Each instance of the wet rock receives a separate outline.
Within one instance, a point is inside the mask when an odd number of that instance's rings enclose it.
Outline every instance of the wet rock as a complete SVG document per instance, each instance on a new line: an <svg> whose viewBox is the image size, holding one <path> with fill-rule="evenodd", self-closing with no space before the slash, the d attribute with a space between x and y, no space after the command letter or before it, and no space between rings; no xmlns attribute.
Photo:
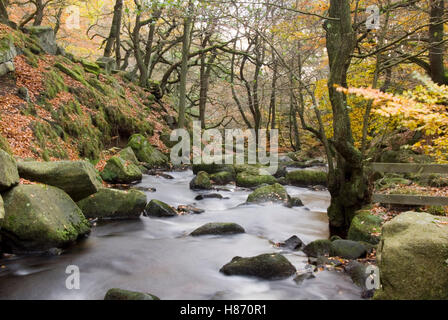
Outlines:
<svg viewBox="0 0 448 320"><path fill-rule="evenodd" d="M105 296L104 300L135 300L133 301L140 300L160 300L158 297L149 293L144 293L131 291L115 288L109 290L108 291Z"/></svg>
<svg viewBox="0 0 448 320"><path fill-rule="evenodd" d="M151 146L149 142L142 134L136 134L131 137L129 141L128 146L132 148L137 158L140 162L144 162L148 168L158 167L162 166L163 167L168 165L168 158L163 154L152 146Z"/></svg>
<svg viewBox="0 0 448 320"><path fill-rule="evenodd" d="M153 193L157 192L157 189L153 187L134 186L134 187L131 188L131 189L145 192L149 192Z"/></svg>
<svg viewBox="0 0 448 320"><path fill-rule="evenodd" d="M234 181L234 174L233 174L229 172L223 171L224 172L220 172L210 175L210 179L214 181L217 185L226 185Z"/></svg>
<svg viewBox="0 0 448 320"><path fill-rule="evenodd" d="M161 177L168 180L174 180L174 177L168 174L155 169L150 169L152 170L148 170L147 173L149 175Z"/></svg>
<svg viewBox="0 0 448 320"><path fill-rule="evenodd" d="M243 172L238 174L236 180L236 184L238 187L251 188L255 188L260 186L264 184L271 185L277 183L277 182L276 178L270 175L256 175L250 174L246 172Z"/></svg>
<svg viewBox="0 0 448 320"><path fill-rule="evenodd" d="M209 175L216 174L222 172L226 172L230 173L234 178L235 176L235 170L233 166L231 165L222 164L218 164L212 163L214 164L194 164L193 167L193 174L197 174L202 171L208 173Z"/></svg>
<svg viewBox="0 0 448 320"><path fill-rule="evenodd" d="M34 185L19 185L7 192L3 194L5 210L5 217L0 223L2 238L3 243L14 251L43 251L52 248L58 248L63 247L73 242L82 236L90 232L90 225L79 208L67 194L63 190L47 185L38 184Z"/></svg>
<svg viewBox="0 0 448 320"><path fill-rule="evenodd" d="M317 258L321 256L329 256L332 245L332 241L325 239L323 240L316 240L312 242L305 246L303 250L305 254L307 254L308 257L312 257Z"/></svg>
<svg viewBox="0 0 448 320"><path fill-rule="evenodd" d="M246 233L245 232L244 228L239 225L235 223L209 223L204 225L193 231L190 235L192 236L215 235L231 235L235 234Z"/></svg>
<svg viewBox="0 0 448 320"><path fill-rule="evenodd" d="M349 240L366 242L375 245L379 243L380 236L377 234L381 233L381 229L383 220L380 217L370 214L370 210L367 208L357 212L351 223L348 233L347 237Z"/></svg>
<svg viewBox="0 0 448 320"><path fill-rule="evenodd" d="M139 163L139 162L132 148L128 147L119 152L118 155L121 158L134 164L138 165Z"/></svg>
<svg viewBox="0 0 448 320"><path fill-rule="evenodd" d="M294 235L290 238L286 240L283 244L283 246L291 250L300 250L303 246L304 245L301 239Z"/></svg>
<svg viewBox="0 0 448 320"><path fill-rule="evenodd" d="M351 261L344 267L345 271L351 278L354 283L362 289L362 298L367 299L374 297L375 289L368 290L366 286L369 280L370 275L367 271L367 267L368 265L361 263L357 261Z"/></svg>
<svg viewBox="0 0 448 320"><path fill-rule="evenodd" d="M102 186L102 181L94 167L89 162L83 161L67 161L47 162L27 161L18 163L19 176L31 181L38 182L57 187L65 191L75 201L79 201L97 192Z"/></svg>
<svg viewBox="0 0 448 320"><path fill-rule="evenodd" d="M16 162L14 158L6 152L0 149L0 191L4 191L18 184L19 182L19 175Z"/></svg>
<svg viewBox="0 0 448 320"><path fill-rule="evenodd" d="M343 263L339 260L333 257L320 256L317 258L309 258L309 262L314 265L318 267L327 266L333 267L338 267L342 266Z"/></svg>
<svg viewBox="0 0 448 320"><path fill-rule="evenodd" d="M101 188L99 192L88 197L82 200L77 203L87 218L112 219L131 219L139 218L145 209L147 202L146 196L142 191L132 190L124 191L105 188Z"/></svg>
<svg viewBox="0 0 448 320"><path fill-rule="evenodd" d="M358 242L349 240L334 240L331 244L330 256L335 256L351 260L360 258L365 257L367 253L366 249L364 245Z"/></svg>
<svg viewBox="0 0 448 320"><path fill-rule="evenodd" d="M177 210L182 213L189 214L201 214L205 212L205 210L194 207L190 205L180 205L182 206L178 206Z"/></svg>
<svg viewBox="0 0 448 320"><path fill-rule="evenodd" d="M147 206L146 207L145 212L145 216L160 217L174 217L178 216L178 214L176 210L172 207L165 203L161 201L155 200L151 200Z"/></svg>
<svg viewBox="0 0 448 320"><path fill-rule="evenodd" d="M106 181L110 183L119 184L127 184L137 182L142 180L142 173L138 166L130 161L125 160L118 156L114 156L108 160L106 165L104 169L101 173L101 176L105 182Z"/></svg>
<svg viewBox="0 0 448 320"><path fill-rule="evenodd" d="M195 197L195 200L200 201L207 199L225 199L222 195L218 194L203 194Z"/></svg>
<svg viewBox="0 0 448 320"><path fill-rule="evenodd" d="M190 189L195 190L210 190L212 187L209 175L206 172L202 171L197 174L197 175L190 183Z"/></svg>
<svg viewBox="0 0 448 320"><path fill-rule="evenodd" d="M247 201L249 203L255 203L274 202L287 203L289 199L289 195L287 194L286 189L281 185L275 182L275 184L262 187L259 188L249 195Z"/></svg>
<svg viewBox="0 0 448 320"><path fill-rule="evenodd" d="M319 185L327 185L327 173L322 171L312 170L298 170L287 173L286 177L289 183L292 185L300 187L307 187Z"/></svg>
<svg viewBox="0 0 448 320"><path fill-rule="evenodd" d="M291 197L289 201L289 207L300 207L304 206L304 205L300 198L296 197Z"/></svg>
<svg viewBox="0 0 448 320"><path fill-rule="evenodd" d="M448 300L448 217L437 217L426 213L406 212L396 217L383 225L382 236L378 250L377 260L380 271L382 287L375 295L375 299L434 300Z"/></svg>
<svg viewBox="0 0 448 320"><path fill-rule="evenodd" d="M295 281L297 285L301 285L304 281L312 279L314 279L317 277L311 272L305 272L295 277L294 280Z"/></svg>
<svg viewBox="0 0 448 320"><path fill-rule="evenodd" d="M279 254L263 254L258 256L247 258L237 257L233 258L231 262L222 267L220 271L226 275L252 276L269 280L278 280L287 278L295 274L296 270L294 266L283 256Z"/></svg>

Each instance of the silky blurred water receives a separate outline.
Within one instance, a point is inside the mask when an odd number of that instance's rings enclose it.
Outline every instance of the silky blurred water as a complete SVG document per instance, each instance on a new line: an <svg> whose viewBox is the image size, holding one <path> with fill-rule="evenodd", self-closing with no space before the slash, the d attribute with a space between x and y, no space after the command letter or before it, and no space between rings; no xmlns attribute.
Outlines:
<svg viewBox="0 0 448 320"><path fill-rule="evenodd" d="M202 214L160 219L142 217L138 220L110 222L96 227L89 238L57 257L15 257L0 261L4 268L0 269L0 299L102 299L108 289L116 287L125 289L152 293L163 299L330 299L360 299L360 291L345 274L332 271L319 272L316 278L305 281L299 286L291 278L279 281L267 281L246 277L225 276L218 270L235 256L254 256L259 254L276 252L283 253L300 272L304 272L307 259L302 252L283 251L271 244L296 235L306 243L314 240L328 237L328 221L325 213L329 203L329 193L287 186L288 194L301 198L306 207L289 209L281 205L242 205L250 192L229 186L230 191L219 191L226 199L209 199L202 201L193 200L200 193L189 190L189 182L194 177L191 171L169 173L173 180L152 176L145 176L139 187L156 187L157 193L147 193L148 200L157 199L174 206L191 204L206 211ZM210 236L193 238L188 236L194 229L208 222L235 222L244 227L247 234L229 236ZM78 266L81 273L80 290L67 290L65 283L67 277L66 268L69 264Z"/></svg>

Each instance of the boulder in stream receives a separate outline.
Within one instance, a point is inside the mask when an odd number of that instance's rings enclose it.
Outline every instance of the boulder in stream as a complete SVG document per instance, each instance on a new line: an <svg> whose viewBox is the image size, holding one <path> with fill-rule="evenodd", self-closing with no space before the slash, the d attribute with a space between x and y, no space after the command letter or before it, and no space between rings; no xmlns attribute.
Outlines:
<svg viewBox="0 0 448 320"><path fill-rule="evenodd" d="M179 207L178 205L177 211L186 214L201 214L205 212L205 210L197 208L193 206L189 205L180 205Z"/></svg>
<svg viewBox="0 0 448 320"><path fill-rule="evenodd" d="M298 237L294 235L288 239L283 243L282 242L282 246L287 248L291 250L300 250L303 246L304 245L301 239Z"/></svg>
<svg viewBox="0 0 448 320"><path fill-rule="evenodd" d="M277 179L273 176L269 175L258 175L252 174L245 172L243 172L238 174L236 180L236 184L238 187L249 188L256 188L260 186L265 184L270 185L277 183Z"/></svg>
<svg viewBox="0 0 448 320"><path fill-rule="evenodd" d="M226 275L252 276L268 280L279 280L288 278L296 273L296 269L283 255L277 254L263 254L259 256L247 258L237 257L233 258L231 262L222 267L220 271Z"/></svg>
<svg viewBox="0 0 448 320"><path fill-rule="evenodd" d="M244 228L239 225L235 223L209 223L204 225L193 231L190 235L192 236L215 235L230 235L235 234L246 233L245 232Z"/></svg>
<svg viewBox="0 0 448 320"><path fill-rule="evenodd" d="M104 298L104 300L129 300L133 301L142 300L160 300L158 297L149 293L146 293L131 291L126 290L122 289L115 288L108 290Z"/></svg>
<svg viewBox="0 0 448 320"><path fill-rule="evenodd" d="M205 172L201 170L196 176L190 183L190 189L195 190L210 190L212 187L209 175Z"/></svg>
<svg viewBox="0 0 448 320"><path fill-rule="evenodd" d="M62 190L58 188L41 184L33 185L19 185L4 194L5 219L0 220L0 231L3 243L13 251L21 252L36 251L43 251L52 248L59 247L63 247L73 242L82 236L90 232L90 225L79 208L67 194Z"/></svg>
<svg viewBox="0 0 448 320"><path fill-rule="evenodd" d="M247 203L257 203L272 202L287 203L289 199L289 195L287 194L286 189L281 185L275 182L275 184L262 187L258 188L252 193L248 196Z"/></svg>
<svg viewBox="0 0 448 320"><path fill-rule="evenodd" d="M317 258L321 256L329 256L332 245L332 241L325 239L322 240L316 240L312 242L305 246L303 250L305 254L307 254L308 257L312 257Z"/></svg>
<svg viewBox="0 0 448 320"><path fill-rule="evenodd" d="M16 161L11 155L4 151L0 149L0 191L4 191L18 184L20 179L19 176Z"/></svg>
<svg viewBox="0 0 448 320"><path fill-rule="evenodd" d="M348 260L358 259L367 255L367 251L366 247L362 243L354 241L348 240L336 240L331 243L330 256L336 257L340 257L344 259L350 259Z"/></svg>
<svg viewBox="0 0 448 320"><path fill-rule="evenodd" d="M195 200L200 201L204 200L205 199L226 199L220 194L216 193L213 193L209 194L201 194L195 197Z"/></svg>
<svg viewBox="0 0 448 320"><path fill-rule="evenodd" d="M17 163L20 176L28 180L53 186L63 190L75 201L81 200L97 192L102 186L102 181L94 167L89 162L83 161L63 161L49 162L26 161Z"/></svg>
<svg viewBox="0 0 448 320"><path fill-rule="evenodd" d="M220 164L211 163L213 164L207 164L201 163L203 164L194 164L193 167L193 174L197 174L202 171L206 172L211 175L216 174L222 172L226 172L230 173L234 178L235 176L235 170L233 166L232 165Z"/></svg>
<svg viewBox="0 0 448 320"><path fill-rule="evenodd" d="M426 213L408 212L401 214L385 224L382 230L382 236L378 250L377 260L381 278L382 288L375 295L374 299L401 300L448 300L448 217L438 217Z"/></svg>
<svg viewBox="0 0 448 320"><path fill-rule="evenodd" d="M230 183L235 180L235 175L230 172L225 171L221 171L223 172L220 172L213 174L210 175L210 179L214 181L216 185L226 185Z"/></svg>
<svg viewBox="0 0 448 320"><path fill-rule="evenodd" d="M123 184L127 184L143 180L142 179L142 173L139 167L133 163L129 161L125 160L118 156L114 156L108 160L106 165L104 169L101 173L101 176L105 182L106 181L110 183Z"/></svg>
<svg viewBox="0 0 448 320"><path fill-rule="evenodd" d="M117 190L115 189L101 188L98 193L92 195L82 200L77 203L84 214L86 218L113 219L138 219L145 209L147 203L146 194L140 191L131 189L127 191Z"/></svg>
<svg viewBox="0 0 448 320"><path fill-rule="evenodd" d="M155 200L151 200L148 204L145 209L145 216L160 217L174 217L178 216L178 214L176 210L172 207L165 203L161 201Z"/></svg>

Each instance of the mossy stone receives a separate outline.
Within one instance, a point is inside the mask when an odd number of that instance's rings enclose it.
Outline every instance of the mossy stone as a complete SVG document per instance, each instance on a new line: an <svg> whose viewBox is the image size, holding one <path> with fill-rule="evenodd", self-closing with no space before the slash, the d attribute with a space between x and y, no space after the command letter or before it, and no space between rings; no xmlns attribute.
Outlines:
<svg viewBox="0 0 448 320"><path fill-rule="evenodd" d="M168 164L168 158L158 150L151 146L149 142L142 134L136 134L131 137L129 141L128 146L132 148L138 160L145 163L150 167L165 166Z"/></svg>
<svg viewBox="0 0 448 320"><path fill-rule="evenodd" d="M209 175L205 172L201 171L196 176L190 183L190 189L195 190L208 190L212 188L212 187Z"/></svg>
<svg viewBox="0 0 448 320"><path fill-rule="evenodd" d="M127 161L129 161L137 165L140 163L137 158L132 148L128 147L119 152L118 155L121 158Z"/></svg>
<svg viewBox="0 0 448 320"><path fill-rule="evenodd" d="M312 257L317 258L321 256L329 256L332 247L332 243L331 241L326 239L321 239L323 240L316 240L312 242L305 246L303 250L305 254L307 254L308 257Z"/></svg>
<svg viewBox="0 0 448 320"><path fill-rule="evenodd" d="M286 178L291 185L302 187L306 187L318 185L322 185L327 186L327 173L322 171L314 170L298 170L287 173Z"/></svg>
<svg viewBox="0 0 448 320"><path fill-rule="evenodd" d="M145 209L145 214L146 216L159 217L174 217L178 216L177 212L174 208L163 202L158 200L151 200L148 204Z"/></svg>
<svg viewBox="0 0 448 320"><path fill-rule="evenodd" d="M126 184L136 182L142 180L142 173L138 166L131 162L125 160L118 156L114 156L108 160L106 165L104 169L101 173L101 177L106 181L112 183L117 183Z"/></svg>
<svg viewBox="0 0 448 320"><path fill-rule="evenodd" d="M355 241L362 241L373 244L375 245L379 243L379 239L380 237L376 234L381 232L381 228L383 220L379 217L371 214L369 210L362 210L357 212L351 223L348 233L347 239Z"/></svg>
<svg viewBox="0 0 448 320"><path fill-rule="evenodd" d="M215 235L230 235L235 234L246 233L245 232L244 228L239 225L235 223L209 223L200 227L193 231L190 235L192 236Z"/></svg>
<svg viewBox="0 0 448 320"><path fill-rule="evenodd" d="M235 176L230 172L226 171L221 171L223 172L220 172L210 175L211 180L212 180L218 185L226 185L234 181Z"/></svg>
<svg viewBox="0 0 448 320"><path fill-rule="evenodd" d="M330 256L336 257L340 257L344 259L349 259L351 260L360 258L366 255L367 251L365 246L359 242L348 240L336 240L331 243Z"/></svg>
<svg viewBox="0 0 448 320"><path fill-rule="evenodd" d="M289 194L288 196L286 189L281 185L275 182L275 184L262 187L259 188L249 195L247 201L249 203L277 202L287 203L289 199Z"/></svg>
<svg viewBox="0 0 448 320"><path fill-rule="evenodd" d="M98 192L78 202L77 203L84 214L86 218L113 219L128 219L139 218L145 209L147 202L147 198L144 192L132 189L125 191L105 188L101 188Z"/></svg>
<svg viewBox="0 0 448 320"><path fill-rule="evenodd" d="M56 247L62 247L73 242L90 231L90 225L79 208L67 194L62 190L58 188L41 184L34 185L18 185L11 190L4 194L5 218L0 221L0 231L4 243L14 251L41 251Z"/></svg>
<svg viewBox="0 0 448 320"><path fill-rule="evenodd" d="M14 158L9 154L5 151L0 149L0 191L4 191L18 184L19 182L19 175L16 162Z"/></svg>
<svg viewBox="0 0 448 320"><path fill-rule="evenodd" d="M236 180L236 184L238 187L251 188L255 188L265 184L271 185L277 183L277 182L276 178L270 175L254 175L243 172L238 174Z"/></svg>
<svg viewBox="0 0 448 320"><path fill-rule="evenodd" d="M283 255L277 254L263 254L258 256L247 258L237 257L233 258L231 262L223 266L219 271L227 275L251 276L268 280L277 280L289 278L296 273L296 269Z"/></svg>
<svg viewBox="0 0 448 320"><path fill-rule="evenodd" d="M161 300L156 296L148 293L144 293L131 291L115 288L109 290L108 291L105 296L104 300L124 300L122 301L128 300L132 301L145 300Z"/></svg>

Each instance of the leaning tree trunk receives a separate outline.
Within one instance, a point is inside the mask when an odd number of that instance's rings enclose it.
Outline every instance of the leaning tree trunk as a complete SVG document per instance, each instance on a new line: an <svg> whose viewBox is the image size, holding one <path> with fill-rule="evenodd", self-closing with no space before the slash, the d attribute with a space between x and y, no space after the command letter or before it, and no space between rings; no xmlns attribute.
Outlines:
<svg viewBox="0 0 448 320"><path fill-rule="evenodd" d="M443 42L444 36L444 25L443 21L444 9L444 0L430 0L430 17L429 38L430 44L429 55L431 75L432 80L437 83L441 85L446 83L445 77L444 60L443 58L444 54L444 46Z"/></svg>
<svg viewBox="0 0 448 320"><path fill-rule="evenodd" d="M355 35L352 26L349 0L330 0L329 17L339 20L327 20L324 26L326 33L326 45L329 59L330 69L328 84L329 95L333 113L333 127L334 131L333 144L336 151L337 168L329 173L329 190L331 194L331 205L328 212L331 234L345 237L355 212L363 206L369 199L368 183L364 172L362 153L355 148L348 109L345 94L337 90L337 87L346 87L347 71L350 65L352 55L355 45Z"/></svg>
<svg viewBox="0 0 448 320"><path fill-rule="evenodd" d="M112 23L109 36L107 39L104 54L105 57L110 57L112 54L113 48L114 50L114 45L119 36L120 31L121 27L122 13L123 4L123 0L116 0L115 6L114 7L114 11ZM116 46L115 46L116 49L118 47Z"/></svg>
<svg viewBox="0 0 448 320"><path fill-rule="evenodd" d="M41 26L42 22L43 22L45 5L42 0L37 0L35 4L36 6L36 10L34 18L33 26Z"/></svg>

